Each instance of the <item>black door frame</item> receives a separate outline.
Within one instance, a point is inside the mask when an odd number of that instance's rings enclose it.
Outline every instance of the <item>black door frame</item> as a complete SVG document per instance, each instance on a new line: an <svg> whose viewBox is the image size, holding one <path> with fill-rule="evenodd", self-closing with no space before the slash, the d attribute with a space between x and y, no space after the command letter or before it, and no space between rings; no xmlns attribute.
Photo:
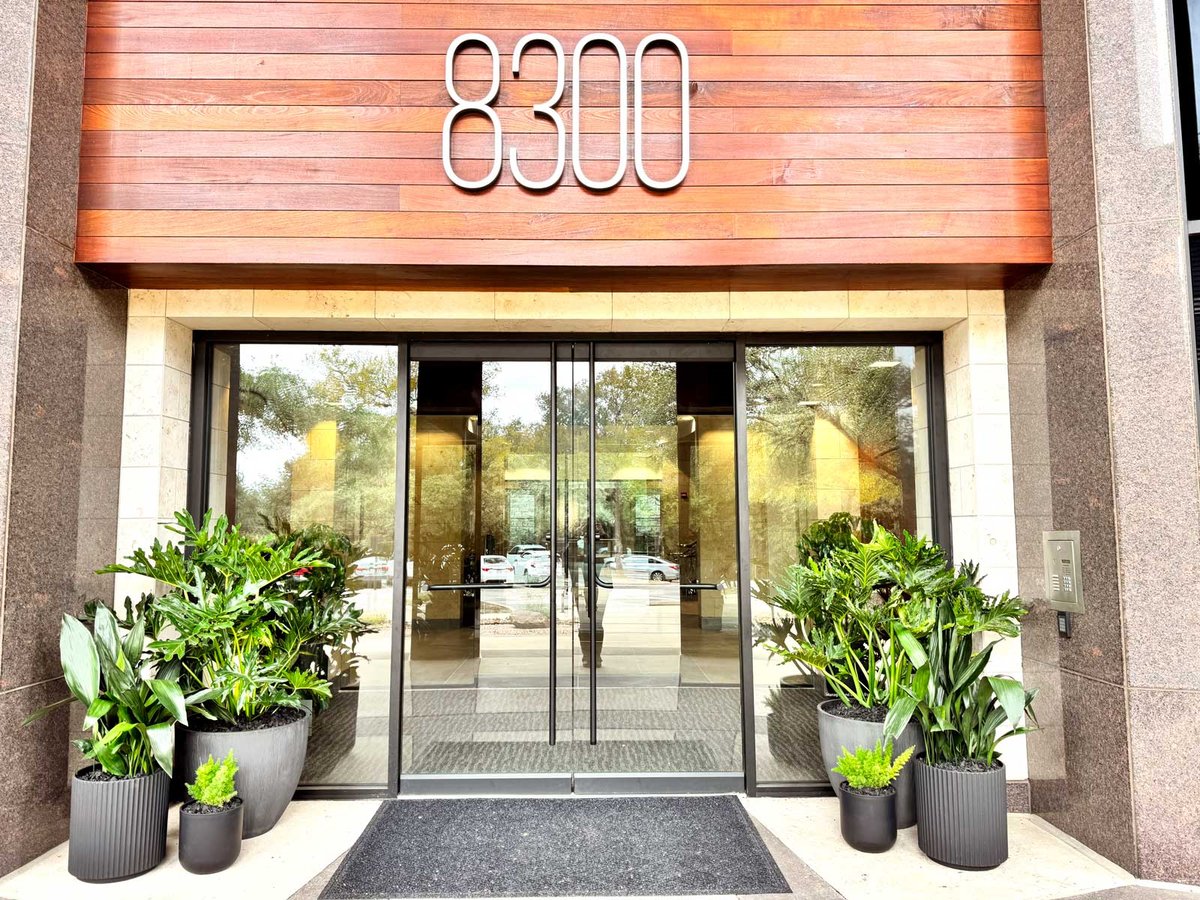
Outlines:
<svg viewBox="0 0 1200 900"><path fill-rule="evenodd" d="M747 346L917 346L926 350L931 503L934 537L952 556L942 332L848 332L690 333L668 338L656 333L587 333L559 335L425 332L393 333L382 332L199 330L193 333L193 346L187 504L197 518L207 509L209 466L209 424L213 399L211 385L212 351L215 344L352 344L396 347L398 369L395 546L398 555L407 555L409 411L409 372L415 344L420 352L440 345L449 358L455 346L504 344L501 354L520 353L520 345L549 347L548 358L556 362L559 344L589 344L589 374L593 376L598 347L623 344L646 349L674 345L731 345L734 384L736 541L739 576L738 592L744 769L735 788L723 780L705 784L692 774L580 776L596 780L587 793L718 791L740 789L750 796L830 795L827 782L760 784L757 780L754 721L753 642L751 623L749 497L745 360ZM546 786L538 776L400 776L407 565L401 560L393 584L392 666L390 671L388 776L386 784L303 786L297 792L297 799L396 797L407 783L418 788L404 793L452 793L457 781L460 793L540 793ZM588 421L591 435L589 491L594 491L594 410ZM589 498L589 511L594 517L594 496ZM417 782L429 780L428 790ZM555 682L551 681L552 705ZM590 678L592 692L597 680Z"/></svg>

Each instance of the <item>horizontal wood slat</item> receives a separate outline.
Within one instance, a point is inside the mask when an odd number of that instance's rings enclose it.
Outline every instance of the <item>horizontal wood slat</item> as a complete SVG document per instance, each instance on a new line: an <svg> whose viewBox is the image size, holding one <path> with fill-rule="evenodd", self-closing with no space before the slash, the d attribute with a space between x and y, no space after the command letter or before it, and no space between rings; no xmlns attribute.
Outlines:
<svg viewBox="0 0 1200 900"><path fill-rule="evenodd" d="M76 257L105 271L162 280L173 265L185 281L224 283L216 272L314 271L334 279L357 267L381 273L447 267L573 267L598 273L613 267L765 271L874 266L985 273L1050 261L1050 224L1038 3L1034 0L905 0L765 2L758 0L593 0L538 4L522 0L407 2L395 0L93 0L89 3ZM690 54L691 168L684 184L666 193L642 187L631 162L620 185L602 194L580 187L570 164L554 189L533 192L516 186L506 156L514 148L532 178L549 172L558 147L550 123L531 109L551 92L556 71L544 46L525 52L519 80L511 75L511 48L528 31L550 31L568 52L567 91L557 108L571 127L570 51L583 35L608 30L631 54L645 34L662 30L680 35ZM441 164L441 131L452 103L443 80L446 46L467 30L487 33L501 49L501 86L494 107L501 122L506 162L495 187L468 193L449 183ZM580 157L592 178L607 177L618 154L616 56L594 47L580 71ZM674 173L680 149L679 60L660 45L644 59L646 167L657 178ZM456 172L476 178L488 168L493 148L491 125L480 116L459 117L451 140ZM469 47L455 62L455 85L466 98L486 93L492 65L480 47Z"/></svg>
<svg viewBox="0 0 1200 900"><path fill-rule="evenodd" d="M833 212L801 213L631 213L600 216L583 213L496 213L488 214L408 212L394 213L259 211L250 214L226 211L88 210L79 218L80 235L190 237L456 238L469 226L476 238L501 239L539 227L564 240L652 239L673 231L704 239L730 238L921 237L1026 236L1049 235L1049 218L1045 211L878 212L868 217L855 213Z"/></svg>
<svg viewBox="0 0 1200 900"><path fill-rule="evenodd" d="M422 160L327 158L216 158L171 156L163 157L89 157L81 168L81 182L99 184L311 184L444 185L446 178L439 160ZM981 172L976 160L844 159L778 161L774 160L703 160L693 162L687 178L690 186L795 185L1046 184L1048 163L1042 158L1029 159L995 159ZM499 184L512 187L515 183L510 172L504 170ZM638 186L633 172L627 172L622 186ZM570 168L564 174L563 185L577 185Z"/></svg>
<svg viewBox="0 0 1200 900"><path fill-rule="evenodd" d="M565 241L555 243L554 266L624 267L639 259L670 260L676 266L712 266L816 265L827 266L902 264L924 259L936 259L939 265L967 265L1002 261L1019 266L1046 262L1044 237L999 238L981 237L950 240L939 238L908 238L784 240L681 240ZM78 238L78 246L85 258L133 263L201 263L290 265L301 259L307 264L388 265L402 259L406 265L471 266L486 260L489 265L540 267L547 265L545 240L427 239L356 239L348 240L275 238L134 238L107 236Z"/></svg>
<svg viewBox="0 0 1200 900"><path fill-rule="evenodd" d="M643 3L618 4L458 4L274 2L157 2L153 0L95 0L89 4L89 25L100 27L211 27L216 20L228 28L264 27L281 29L302 28L453 29L461 32L494 29L589 32L608 30L670 31L681 33L696 30L885 30L955 30L959 29L1034 30L1040 28L1037 4L905 5L717 4L674 5Z"/></svg>
<svg viewBox="0 0 1200 900"><path fill-rule="evenodd" d="M154 28L89 27L86 35L88 53L173 53L204 54L223 53L402 54L429 53L445 47L460 33L459 29L424 29L416 32L399 29L306 28L222 28L186 27ZM735 55L744 58L760 55L811 56L865 56L988 55L1041 56L1041 37L1039 31L780 31L758 30L750 31L689 31L685 40L691 55ZM526 30L487 29L502 53L509 55ZM646 32L615 29L609 31L627 47L636 45ZM557 34L569 47L588 31L563 31Z"/></svg>
<svg viewBox="0 0 1200 900"><path fill-rule="evenodd" d="M514 187L497 187L471 197L468 205L453 186L392 185L230 185L217 192L207 185L119 185L82 184L79 191L81 209L183 209L400 211L484 213L514 211L531 213L580 212L599 214L654 212L731 212L854 211L1021 210L1050 208L1046 185L907 185L861 186L853 191L830 185L803 186L695 187L657 195L640 189L618 189L604 195L579 189L538 194Z"/></svg>

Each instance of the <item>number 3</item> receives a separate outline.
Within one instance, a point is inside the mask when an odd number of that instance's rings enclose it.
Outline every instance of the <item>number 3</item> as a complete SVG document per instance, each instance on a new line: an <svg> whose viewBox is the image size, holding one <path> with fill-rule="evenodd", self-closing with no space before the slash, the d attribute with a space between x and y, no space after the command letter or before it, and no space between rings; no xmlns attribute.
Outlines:
<svg viewBox="0 0 1200 900"><path fill-rule="evenodd" d="M520 59L526 46L533 43L543 43L551 47L555 54L557 63L557 77L555 91L547 101L533 106L534 115L544 115L555 124L557 131L557 148L556 165L551 175L545 179L538 181L530 179L521 172L518 162L518 150L510 146L509 166L517 183L528 189L540 190L552 187L560 180L564 170L566 135L565 124L560 114L552 108L560 101L564 89L565 77L564 72L565 64L563 47L557 39L546 33L531 33L522 37L515 46L512 59L512 69L514 76L519 77Z"/></svg>

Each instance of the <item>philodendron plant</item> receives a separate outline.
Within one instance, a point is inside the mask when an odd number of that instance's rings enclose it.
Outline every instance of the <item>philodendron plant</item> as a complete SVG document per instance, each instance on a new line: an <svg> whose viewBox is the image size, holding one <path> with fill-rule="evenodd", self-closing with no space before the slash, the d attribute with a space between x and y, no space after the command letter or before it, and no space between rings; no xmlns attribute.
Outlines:
<svg viewBox="0 0 1200 900"><path fill-rule="evenodd" d="M1020 632L1020 620L1028 610L1009 594L989 595L980 588L977 565L963 564L955 575L953 584L938 600L935 623L921 643L904 645L913 668L913 676L891 708L885 724L885 736L890 739L898 735L915 714L920 723L926 745L925 760L929 765L970 760L991 767L999 758L996 746L1007 738L1030 732L1037 726L1032 707L1037 691L1026 691L1020 681L1008 676L984 674L994 647L1003 637L1016 637ZM975 651L976 635L994 633L997 637Z"/></svg>
<svg viewBox="0 0 1200 900"><path fill-rule="evenodd" d="M188 709L209 699L212 693L204 689L185 697L179 683L179 664L165 663L157 666L147 658L145 619L137 616L123 634L112 612L104 605L95 605L92 632L80 620L64 614L60 636L61 666L71 695L27 717L25 724L37 720L53 709L77 699L86 709L83 726L92 736L73 742L86 758L96 761L107 774L123 778L152 773L156 765L171 775L173 766L175 723L187 724Z"/></svg>
<svg viewBox="0 0 1200 900"><path fill-rule="evenodd" d="M307 596L307 585L284 582L299 572L328 566L317 548L301 548L294 542L275 543L252 537L210 511L198 526L187 511L177 513L173 531L182 538L177 542L154 542L149 551L137 549L124 564L108 566L101 572L139 574L168 586L161 596L146 596L137 609L147 616L156 638L149 646L167 662L181 666L184 687L204 690L206 701L198 711L206 718L241 724L282 708L301 708L305 700L327 700L330 694L329 681L302 667L301 653L315 636L297 625L294 615L296 604Z"/></svg>
<svg viewBox="0 0 1200 900"><path fill-rule="evenodd" d="M897 536L876 525L868 541L849 531L842 546L789 568L763 599L791 623L791 628L760 631L759 641L766 650L784 661L798 663L823 675L828 687L848 706L871 708L894 705L912 676L911 652L920 651L920 640L932 626L936 599L954 578L938 545L906 533Z"/></svg>

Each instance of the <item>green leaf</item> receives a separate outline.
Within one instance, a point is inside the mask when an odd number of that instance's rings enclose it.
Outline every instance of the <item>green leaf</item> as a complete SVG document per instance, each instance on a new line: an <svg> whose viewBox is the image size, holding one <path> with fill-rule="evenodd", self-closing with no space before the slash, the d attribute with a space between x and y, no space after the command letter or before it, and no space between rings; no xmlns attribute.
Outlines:
<svg viewBox="0 0 1200 900"><path fill-rule="evenodd" d="M1026 700L1026 694L1022 685L1014 679L1003 677L988 676L987 680L1004 710L1010 724L1016 726L1024 711Z"/></svg>
<svg viewBox="0 0 1200 900"><path fill-rule="evenodd" d="M78 619L64 614L60 640L60 657L66 683L74 696L86 706L90 706L99 695L100 666L98 654L91 635Z"/></svg>
<svg viewBox="0 0 1200 900"><path fill-rule="evenodd" d="M83 722L83 728L88 729L95 727L98 722L111 710L114 704L113 701L103 698L97 698L87 709L85 718Z"/></svg>
<svg viewBox="0 0 1200 900"><path fill-rule="evenodd" d="M884 723L884 740L892 742L908 724L917 706L917 700L910 696L900 696L889 710Z"/></svg>
<svg viewBox="0 0 1200 900"><path fill-rule="evenodd" d="M182 691L178 683L161 679L154 679L149 682L151 690L162 705L172 716L174 720L186 725L187 721L186 702Z"/></svg>
<svg viewBox="0 0 1200 900"><path fill-rule="evenodd" d="M97 743L101 746L107 746L111 747L121 737L125 734L135 729L137 726L128 722L120 722L102 735Z"/></svg>
<svg viewBox="0 0 1200 900"><path fill-rule="evenodd" d="M174 723L161 723L146 728L146 735L150 743L155 759L159 765L169 776L173 774L173 764L175 737Z"/></svg>
<svg viewBox="0 0 1200 900"><path fill-rule="evenodd" d="M120 665L125 658L119 637L118 624L115 617L107 606L101 604L96 607L94 623L95 642L101 653L107 655L110 662Z"/></svg>
<svg viewBox="0 0 1200 900"><path fill-rule="evenodd" d="M145 619L139 615L123 640L122 647L125 656L135 667L140 662L144 648L145 640Z"/></svg>
<svg viewBox="0 0 1200 900"><path fill-rule="evenodd" d="M921 644L909 630L899 627L896 632L896 637L909 657L914 668L919 668L925 665L928 658Z"/></svg>

